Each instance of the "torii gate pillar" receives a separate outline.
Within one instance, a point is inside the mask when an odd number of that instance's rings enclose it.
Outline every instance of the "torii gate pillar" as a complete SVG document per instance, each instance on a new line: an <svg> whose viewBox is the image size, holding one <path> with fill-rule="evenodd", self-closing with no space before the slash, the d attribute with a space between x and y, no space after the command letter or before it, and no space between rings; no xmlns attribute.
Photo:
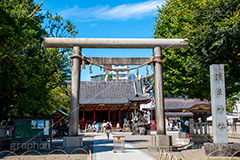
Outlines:
<svg viewBox="0 0 240 160"><path fill-rule="evenodd" d="M83 145L83 136L78 136L78 132L79 112L79 95L81 68L81 63L80 58L76 57L74 57L72 61L72 69L71 88L71 100L70 113L69 132L69 136L63 138L63 147L66 148L71 148L82 147ZM81 48L78 46L74 46L73 49L73 55L76 56L80 56L81 54Z"/></svg>
<svg viewBox="0 0 240 160"><path fill-rule="evenodd" d="M79 97L80 79L81 65L80 58L74 57L76 58L73 58L72 66L72 70L71 87L71 102L70 113L69 132L69 136L78 136L78 130L79 112ZM81 48L78 46L74 46L73 49L73 55L80 56L81 54Z"/></svg>
<svg viewBox="0 0 240 160"><path fill-rule="evenodd" d="M148 149L150 151L159 151L163 145L165 147L173 145L172 144L172 137L167 135L166 136L165 113L164 101L163 88L163 75L162 64L156 61L154 67L154 71L155 91L155 100L156 104L155 111L156 121L156 125L157 135L153 135L152 138L152 146L149 146ZM154 59L156 60L160 60L162 59L162 55L161 48L159 45L158 47L154 47L153 50Z"/></svg>
<svg viewBox="0 0 240 160"><path fill-rule="evenodd" d="M155 62L154 71L155 90L155 96L156 107L155 109L156 113L156 118L157 124L156 122L157 135L164 135L166 134L165 123L164 99L163 92L163 77L162 64L157 62ZM153 51L154 57L157 60L161 60L162 55L160 47L154 47Z"/></svg>

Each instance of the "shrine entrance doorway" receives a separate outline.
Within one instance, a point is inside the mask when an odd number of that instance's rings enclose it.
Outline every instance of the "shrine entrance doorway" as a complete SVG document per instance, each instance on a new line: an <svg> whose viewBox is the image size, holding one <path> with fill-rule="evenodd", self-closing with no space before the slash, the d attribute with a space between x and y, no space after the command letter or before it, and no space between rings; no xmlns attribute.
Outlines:
<svg viewBox="0 0 240 160"><path fill-rule="evenodd" d="M97 123L101 122L105 122L103 121L107 122L108 118L108 110L98 110L100 111L96 111L96 121Z"/></svg>

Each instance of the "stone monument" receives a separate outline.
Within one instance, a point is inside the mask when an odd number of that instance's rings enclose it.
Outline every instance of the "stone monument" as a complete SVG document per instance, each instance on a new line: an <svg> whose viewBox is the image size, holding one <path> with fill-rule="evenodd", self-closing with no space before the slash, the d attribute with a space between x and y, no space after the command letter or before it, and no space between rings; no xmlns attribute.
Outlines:
<svg viewBox="0 0 240 160"><path fill-rule="evenodd" d="M228 126L227 127L226 110L225 89L224 64L212 64L210 67L210 71L211 93L211 99L212 117L213 139L213 143L204 143L205 154L208 155L213 152L218 151L210 156L215 156L219 155L224 156L230 156L239 149L240 145L240 144L236 143L228 143L228 134L227 130Z"/></svg>
<svg viewBox="0 0 240 160"><path fill-rule="evenodd" d="M224 69L224 65L222 64L214 64L210 66L211 89L211 101L212 115L213 135L213 142L216 143L228 143L227 123L226 114L226 110L225 91L225 82Z"/></svg>

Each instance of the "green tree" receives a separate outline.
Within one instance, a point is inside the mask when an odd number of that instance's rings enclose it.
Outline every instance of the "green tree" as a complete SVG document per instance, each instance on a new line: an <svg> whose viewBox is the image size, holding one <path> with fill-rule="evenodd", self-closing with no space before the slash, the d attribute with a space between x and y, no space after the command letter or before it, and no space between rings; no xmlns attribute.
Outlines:
<svg viewBox="0 0 240 160"><path fill-rule="evenodd" d="M70 108L70 101L71 87L65 86L67 85L61 85L63 86L58 86L55 88L51 90L50 94L49 103L48 101L49 105L50 105L55 109L60 109L68 112L69 114Z"/></svg>
<svg viewBox="0 0 240 160"><path fill-rule="evenodd" d="M27 91L31 94L33 89L29 84L34 82L34 77L34 73L30 71L38 68L37 64L38 62L38 57L34 53L38 52L41 44L40 39L44 34L44 30L41 29L41 21L43 20L43 16L40 14L36 14L39 12L40 4L36 6L33 2L27 1L1 1L0 4L1 20L0 27L1 31L0 34L1 38L0 57L0 61L1 67L0 72L1 80L0 85L1 120L7 117L10 110L15 109L18 105L22 107L22 103L35 103L39 103L26 98ZM36 87L41 89L41 86L36 86ZM22 115L21 110L18 114Z"/></svg>
<svg viewBox="0 0 240 160"><path fill-rule="evenodd" d="M210 85L209 66L212 64L225 64L226 92L227 97L231 97L239 92L240 68L240 49L239 47L240 41L239 37L240 33L240 27L239 8L240 4L239 0L198 0L194 1L186 0L167 0L162 7L158 9L158 16L155 21L156 21L154 34L156 38L188 38L189 46L187 49L171 50L163 50L163 57L166 62L163 66L164 72L164 85L165 93L170 93L179 96L210 100Z"/></svg>
<svg viewBox="0 0 240 160"><path fill-rule="evenodd" d="M36 4L31 0L22 0L18 1L0 1L0 12L1 16L0 23L0 65L0 110L1 108L0 117L0 121L5 120L10 116L30 116L45 115L52 111L55 106L48 102L52 95L52 90L58 86L62 86L63 82L69 77L68 58L68 54L70 50L60 49L43 49L43 40L45 36L66 36L68 37L75 36L77 32L74 25L57 15L53 17L50 13L43 15L40 12L42 3ZM48 25L43 26L44 19L49 21Z"/></svg>

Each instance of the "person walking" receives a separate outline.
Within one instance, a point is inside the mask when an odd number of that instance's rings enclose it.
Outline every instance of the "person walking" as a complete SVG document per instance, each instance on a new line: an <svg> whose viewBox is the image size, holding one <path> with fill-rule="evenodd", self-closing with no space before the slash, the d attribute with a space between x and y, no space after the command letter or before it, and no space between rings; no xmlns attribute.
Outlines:
<svg viewBox="0 0 240 160"><path fill-rule="evenodd" d="M106 129L107 122L106 124L105 120L103 120L102 127L102 132L105 133Z"/></svg>
<svg viewBox="0 0 240 160"><path fill-rule="evenodd" d="M111 128L111 126L108 122L106 126L105 125L106 129L107 139L109 139Z"/></svg>
<svg viewBox="0 0 240 160"><path fill-rule="evenodd" d="M97 122L95 131L98 133L99 133L99 122L98 124Z"/></svg>

